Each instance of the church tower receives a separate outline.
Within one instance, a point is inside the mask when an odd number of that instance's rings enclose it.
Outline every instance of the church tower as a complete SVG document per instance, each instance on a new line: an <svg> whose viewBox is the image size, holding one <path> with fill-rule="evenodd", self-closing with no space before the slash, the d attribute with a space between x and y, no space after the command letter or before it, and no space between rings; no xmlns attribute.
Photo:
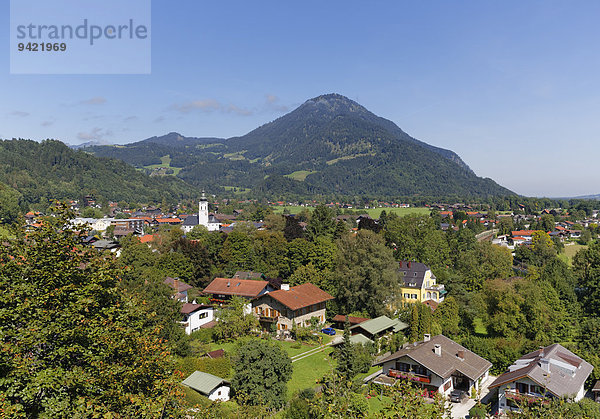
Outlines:
<svg viewBox="0 0 600 419"><path fill-rule="evenodd" d="M198 222L198 224L208 227L208 202L204 192L203 190L202 196L199 203Z"/></svg>

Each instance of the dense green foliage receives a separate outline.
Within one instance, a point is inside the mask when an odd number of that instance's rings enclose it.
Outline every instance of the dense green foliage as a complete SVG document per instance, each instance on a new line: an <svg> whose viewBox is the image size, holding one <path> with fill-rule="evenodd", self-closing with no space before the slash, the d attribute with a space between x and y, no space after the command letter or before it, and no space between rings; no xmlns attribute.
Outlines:
<svg viewBox="0 0 600 419"><path fill-rule="evenodd" d="M232 380L232 389L236 397L245 404L256 405L266 405L274 407L281 407L286 401L286 384L292 376L292 367L290 358L280 346L265 340L253 339L240 346L237 351L234 362L234 376Z"/></svg>
<svg viewBox="0 0 600 419"><path fill-rule="evenodd" d="M20 193L24 202L28 204L39 204L44 211L52 200L60 200L79 199L88 194L93 195L99 203L106 200L146 203L167 201L173 203L184 198L198 195L197 190L174 178L149 177L119 160L104 158L98 158L82 151L74 151L59 141L47 140L40 143L28 140L0 141L0 181ZM0 188L0 193L4 193L4 188Z"/></svg>
<svg viewBox="0 0 600 419"><path fill-rule="evenodd" d="M94 250L80 246L80 234L67 228L64 213L58 213L56 217L47 217L42 228L25 236L20 234L0 248L0 407L8 416L39 417L158 417L161 413L174 414L177 406L176 380L167 342L161 336L160 325L146 322L148 302L120 287L118 272L111 257L105 257Z"/></svg>

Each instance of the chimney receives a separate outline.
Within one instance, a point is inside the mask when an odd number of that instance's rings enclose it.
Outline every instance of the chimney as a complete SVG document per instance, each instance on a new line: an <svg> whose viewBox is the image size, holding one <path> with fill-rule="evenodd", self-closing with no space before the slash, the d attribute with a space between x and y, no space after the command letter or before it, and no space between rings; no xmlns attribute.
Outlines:
<svg viewBox="0 0 600 419"><path fill-rule="evenodd" d="M430 341L431 335L429 334L424 334L424 342L426 342Z"/></svg>
<svg viewBox="0 0 600 419"><path fill-rule="evenodd" d="M544 352L545 348L542 346L540 346L539 349L539 355L542 359L543 358L545 354Z"/></svg>
<svg viewBox="0 0 600 419"><path fill-rule="evenodd" d="M178 288L179 282L179 280L178 279L174 279L173 284L173 286L176 292L180 291L179 290Z"/></svg>
<svg viewBox="0 0 600 419"><path fill-rule="evenodd" d="M230 285L230 281L228 278L227 287L230 287L231 283Z"/></svg>
<svg viewBox="0 0 600 419"><path fill-rule="evenodd" d="M410 270L411 266L411 261L408 261L407 264L407 265Z"/></svg>
<svg viewBox="0 0 600 419"><path fill-rule="evenodd" d="M290 285L288 284L283 284L282 282L280 290L289 291L290 289Z"/></svg>
<svg viewBox="0 0 600 419"><path fill-rule="evenodd" d="M540 362L540 366L545 373L549 373L550 372L549 367L550 369L550 360L546 358L542 358L539 362Z"/></svg>
<svg viewBox="0 0 600 419"><path fill-rule="evenodd" d="M462 349L457 351L457 356L460 360L464 360L464 349L463 351Z"/></svg>
<svg viewBox="0 0 600 419"><path fill-rule="evenodd" d="M435 344L434 347L434 352L437 356L441 357L442 353L441 345L439 344Z"/></svg>

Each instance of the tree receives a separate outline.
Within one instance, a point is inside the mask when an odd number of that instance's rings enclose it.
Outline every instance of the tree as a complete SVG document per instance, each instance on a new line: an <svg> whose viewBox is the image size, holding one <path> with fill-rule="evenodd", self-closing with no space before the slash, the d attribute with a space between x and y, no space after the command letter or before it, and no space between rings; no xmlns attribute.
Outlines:
<svg viewBox="0 0 600 419"><path fill-rule="evenodd" d="M413 387L408 381L402 380L397 380L393 386L382 386L382 391L389 401L385 403L377 416L379 418L402 418L411 419L451 417L451 412L446 399L440 394L436 392L433 403L429 403L423 396L423 389Z"/></svg>
<svg viewBox="0 0 600 419"><path fill-rule="evenodd" d="M434 313L434 317L439 325L440 325L444 334L450 337L457 335L460 331L459 324L460 323L459 308L457 301L452 295L448 295L438 307Z"/></svg>
<svg viewBox="0 0 600 419"><path fill-rule="evenodd" d="M252 339L239 347L235 356L234 367L234 374L231 384L236 398L244 404L257 405L264 404L278 409L286 403L286 383L291 379L292 371L291 360L285 351L276 343L266 340Z"/></svg>
<svg viewBox="0 0 600 419"><path fill-rule="evenodd" d="M532 239L532 245L531 245L533 252L537 259L537 264L540 266L544 265L554 258L556 255L556 251L553 242L548 233L540 230L533 232Z"/></svg>
<svg viewBox="0 0 600 419"><path fill-rule="evenodd" d="M585 311L590 314L596 316L600 311L600 242L596 241L590 245L587 249L583 249L577 252L573 260L573 269L578 279L581 290L580 298Z"/></svg>
<svg viewBox="0 0 600 419"><path fill-rule="evenodd" d="M333 210L322 204L315 208L311 215L310 219L306 228L306 234L309 239L313 241L320 237L325 237L332 238L336 227L335 221L334 219L335 215Z"/></svg>
<svg viewBox="0 0 600 419"><path fill-rule="evenodd" d="M348 312L366 310L370 315L375 316L381 315L393 305L399 281L396 264L391 249L386 247L382 238L378 235L368 230L361 230L354 236L344 237L337 241L338 253L336 258L332 284L337 302Z"/></svg>
<svg viewBox="0 0 600 419"><path fill-rule="evenodd" d="M350 340L350 324L347 315L345 319L343 339L343 342L340 346L339 351L337 354L337 372L343 377L348 380L350 380L354 377L355 373L353 366L352 351L352 344Z"/></svg>
<svg viewBox="0 0 600 419"><path fill-rule="evenodd" d="M254 329L258 327L258 321L252 313L246 313L245 308L247 301L240 297L234 296L230 301L229 305L218 310L215 315L217 323L213 329L215 338L221 341L235 339L249 334Z"/></svg>
<svg viewBox="0 0 600 419"><path fill-rule="evenodd" d="M4 184L0 183L0 224L10 224L17 220L23 209L22 195L20 193Z"/></svg>
<svg viewBox="0 0 600 419"><path fill-rule="evenodd" d="M118 287L119 273L112 259L80 244L87 231L72 231L69 226L70 213L60 206L53 217L46 217L41 228L10 240L7 245L0 248L0 374L0 404L9 403L15 416L38 417L157 417L163 415L177 415L175 408L181 399L177 384L181 380L174 375L167 343L160 337L158 327L144 327L144 317L148 315L144 301Z"/></svg>
<svg viewBox="0 0 600 419"><path fill-rule="evenodd" d="M289 241L300 238L304 238L304 231L300 225L298 217L289 216L285 216L284 238Z"/></svg>

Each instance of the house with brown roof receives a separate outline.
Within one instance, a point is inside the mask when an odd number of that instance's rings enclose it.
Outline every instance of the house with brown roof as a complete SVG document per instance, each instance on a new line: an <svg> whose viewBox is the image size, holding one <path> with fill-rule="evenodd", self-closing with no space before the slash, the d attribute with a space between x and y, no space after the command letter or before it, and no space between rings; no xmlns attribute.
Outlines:
<svg viewBox="0 0 600 419"><path fill-rule="evenodd" d="M221 304L225 304L234 296L241 297L249 301L260 296L261 295L274 290L268 281L236 278L215 278L203 291L204 294L210 294L211 296L210 301Z"/></svg>
<svg viewBox="0 0 600 419"><path fill-rule="evenodd" d="M326 319L326 310L325 303L333 298L332 296L318 287L310 283L300 285L291 287L287 284L283 284L280 290L266 293L256 298L252 303L252 311L259 320L260 324L264 329L269 330L274 323L278 331L286 331L291 330L294 324L298 326L309 326L312 318L317 318L320 324L324 323Z"/></svg>
<svg viewBox="0 0 600 419"><path fill-rule="evenodd" d="M212 305L208 305L192 303L184 303L180 310L183 319L181 323L184 327L187 334L190 334L198 330L215 319L214 312L214 308Z"/></svg>
<svg viewBox="0 0 600 419"><path fill-rule="evenodd" d="M163 282L174 290L174 298L184 303L188 303L188 296L187 292L193 287L180 280L176 278L167 277Z"/></svg>
<svg viewBox="0 0 600 419"><path fill-rule="evenodd" d="M461 390L470 394L473 389L478 390L484 381L488 379L491 363L443 335L431 336L426 334L423 341L405 345L402 349L375 363L383 366L383 374L375 378L374 382L386 385L393 385L396 379L409 380L429 391L447 396L454 390Z"/></svg>
<svg viewBox="0 0 600 419"><path fill-rule="evenodd" d="M567 397L576 402L580 400L585 396L584 383L592 372L593 366L559 344L552 344L522 356L511 365L506 372L497 378L488 388L498 388L498 400L499 412L518 411L519 403L535 400Z"/></svg>
<svg viewBox="0 0 600 419"><path fill-rule="evenodd" d="M346 320L346 316L339 314L332 319L332 326L338 329L344 329ZM364 322L370 319L368 318L356 317L352 316L348 316L348 321L351 327L352 326L353 326Z"/></svg>

